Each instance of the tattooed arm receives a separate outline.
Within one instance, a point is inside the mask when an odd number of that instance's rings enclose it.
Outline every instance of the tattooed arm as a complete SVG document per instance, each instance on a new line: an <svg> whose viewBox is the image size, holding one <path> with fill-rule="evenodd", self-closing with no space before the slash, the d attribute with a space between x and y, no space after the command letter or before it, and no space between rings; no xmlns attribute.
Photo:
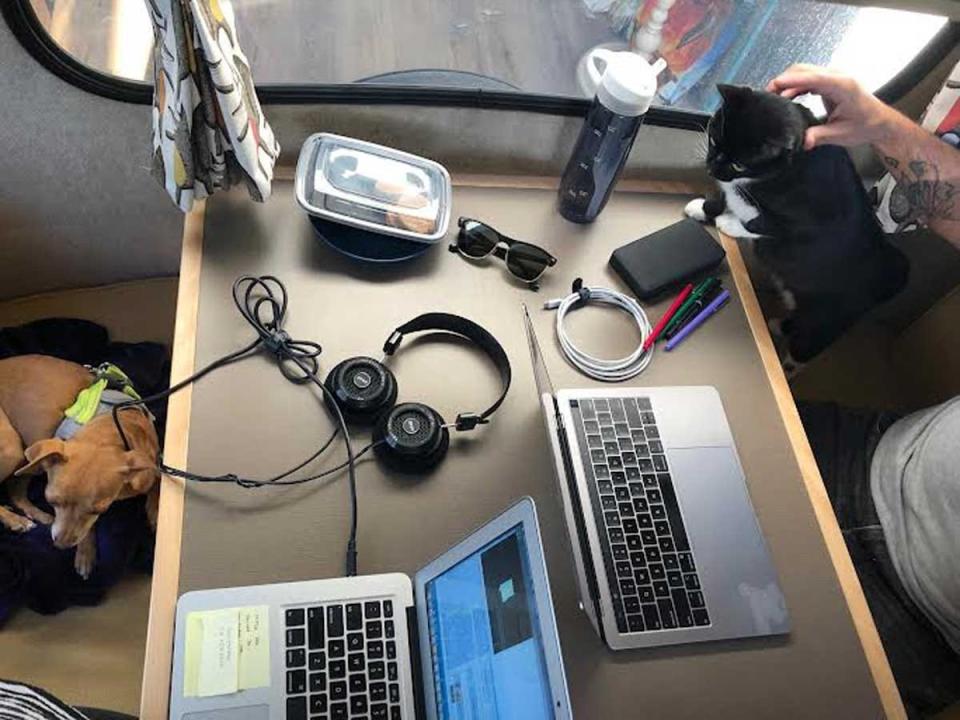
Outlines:
<svg viewBox="0 0 960 720"><path fill-rule="evenodd" d="M790 98L809 93L821 94L828 112L827 122L808 129L805 144L808 149L824 144L851 146L870 143L903 189L902 196L908 204L909 219L927 225L960 248L960 150L948 145L866 91L852 78L822 68L797 64L772 81L767 89Z"/></svg>
<svg viewBox="0 0 960 720"><path fill-rule="evenodd" d="M908 218L929 227L960 248L960 151L921 128L897 112L889 120L889 126L883 136L872 143L898 184L898 194L907 202Z"/></svg>

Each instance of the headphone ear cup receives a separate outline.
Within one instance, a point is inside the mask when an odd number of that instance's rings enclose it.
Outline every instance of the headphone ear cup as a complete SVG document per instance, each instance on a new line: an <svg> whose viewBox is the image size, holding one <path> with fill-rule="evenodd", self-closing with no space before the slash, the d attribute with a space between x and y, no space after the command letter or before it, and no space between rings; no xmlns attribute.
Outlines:
<svg viewBox="0 0 960 720"><path fill-rule="evenodd" d="M442 416L430 407L419 403L403 403L394 407L382 415L375 425L373 436L375 454L386 466L398 472L410 474L426 473L439 465L449 450L450 436Z"/></svg>
<svg viewBox="0 0 960 720"><path fill-rule="evenodd" d="M398 390L395 377L388 367L374 359L367 357L355 357L343 361L334 367L327 376L324 384L328 392L323 395L328 408L334 400L348 423L369 426L395 404Z"/></svg>

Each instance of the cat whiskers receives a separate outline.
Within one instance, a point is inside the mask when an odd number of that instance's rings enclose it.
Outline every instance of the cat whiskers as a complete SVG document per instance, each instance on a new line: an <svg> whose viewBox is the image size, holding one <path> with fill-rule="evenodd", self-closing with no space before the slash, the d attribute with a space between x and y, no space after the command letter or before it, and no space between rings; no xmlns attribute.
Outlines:
<svg viewBox="0 0 960 720"><path fill-rule="evenodd" d="M706 127L700 135L696 145L694 158L698 160L705 161L708 155L709 149L709 139L708 130Z"/></svg>
<svg viewBox="0 0 960 720"><path fill-rule="evenodd" d="M705 161L707 157L708 153L708 148L706 144L702 142L698 142L694 149L694 159L701 161Z"/></svg>
<svg viewBox="0 0 960 720"><path fill-rule="evenodd" d="M748 189L748 185L745 183L737 186L737 190L743 195L745 199L749 201L755 207L759 210L760 206L759 202L757 200Z"/></svg>

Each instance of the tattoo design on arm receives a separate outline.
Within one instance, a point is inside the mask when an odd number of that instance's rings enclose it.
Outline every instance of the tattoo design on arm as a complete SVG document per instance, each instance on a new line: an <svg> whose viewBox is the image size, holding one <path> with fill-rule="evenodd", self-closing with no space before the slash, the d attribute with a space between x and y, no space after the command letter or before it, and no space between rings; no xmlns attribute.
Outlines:
<svg viewBox="0 0 960 720"><path fill-rule="evenodd" d="M891 214L897 218L902 226L916 223L927 226L938 220L960 220L960 213L957 206L960 201L960 188L953 181L941 178L940 169L936 163L920 159L914 159L904 164L896 158L886 155L883 160L898 182L891 198Z"/></svg>

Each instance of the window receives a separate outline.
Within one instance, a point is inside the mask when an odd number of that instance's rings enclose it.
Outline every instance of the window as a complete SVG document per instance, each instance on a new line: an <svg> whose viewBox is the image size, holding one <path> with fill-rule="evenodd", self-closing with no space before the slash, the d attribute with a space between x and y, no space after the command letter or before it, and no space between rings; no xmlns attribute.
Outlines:
<svg viewBox="0 0 960 720"><path fill-rule="evenodd" d="M60 47L80 62L96 70L117 77L141 82L148 81L150 77L153 34L147 7L147 0L29 0L30 5L43 27Z"/></svg>
<svg viewBox="0 0 960 720"><path fill-rule="evenodd" d="M259 85L396 85L489 90L575 98L586 97L578 79L578 63L587 51L603 43L624 47L637 28L647 26L654 8L664 0L327 0L233 0L238 31ZM670 63L657 104L664 107L710 113L717 103L716 82L761 85L794 61L830 65L853 74L875 91L906 67L948 25L947 18L899 10L857 7L806 0L674 0L657 49ZM145 0L20 0L55 42L75 60L102 73L138 83L149 82L153 37Z"/></svg>

